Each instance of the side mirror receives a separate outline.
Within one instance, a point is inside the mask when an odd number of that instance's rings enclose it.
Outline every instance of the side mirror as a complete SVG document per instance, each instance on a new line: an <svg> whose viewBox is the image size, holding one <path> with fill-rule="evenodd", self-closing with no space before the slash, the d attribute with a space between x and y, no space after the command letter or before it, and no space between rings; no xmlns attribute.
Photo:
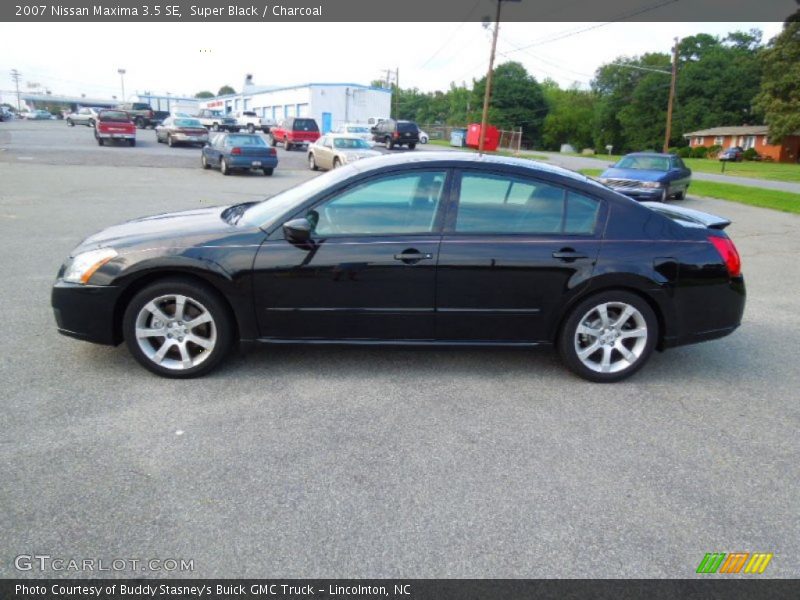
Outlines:
<svg viewBox="0 0 800 600"><path fill-rule="evenodd" d="M300 244L309 242L311 238L312 226L311 222L306 218L297 218L283 224L283 230L286 240L292 243L300 243Z"/></svg>

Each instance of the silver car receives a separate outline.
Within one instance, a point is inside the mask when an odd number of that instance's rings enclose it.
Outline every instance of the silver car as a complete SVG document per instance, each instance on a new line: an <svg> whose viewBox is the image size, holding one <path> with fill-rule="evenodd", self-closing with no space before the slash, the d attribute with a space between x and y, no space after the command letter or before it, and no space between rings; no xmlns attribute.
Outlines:
<svg viewBox="0 0 800 600"><path fill-rule="evenodd" d="M83 125L94 127L97 121L97 116L100 109L93 107L83 107L67 116L65 120L68 126Z"/></svg>
<svg viewBox="0 0 800 600"><path fill-rule="evenodd" d="M350 135L336 134L329 133L321 137L308 147L308 161L310 170L327 169L333 169L362 159L381 155L379 151L372 150L370 144L361 138Z"/></svg>
<svg viewBox="0 0 800 600"><path fill-rule="evenodd" d="M372 138L372 134L369 125L357 123L347 123L337 127L331 131L331 133L340 134L361 138L368 142L369 146L374 146L375 143Z"/></svg>

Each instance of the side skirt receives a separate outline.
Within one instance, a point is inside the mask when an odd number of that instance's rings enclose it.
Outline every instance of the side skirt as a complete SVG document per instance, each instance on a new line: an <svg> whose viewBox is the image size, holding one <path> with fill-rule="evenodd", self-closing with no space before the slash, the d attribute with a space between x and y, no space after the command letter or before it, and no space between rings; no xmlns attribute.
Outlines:
<svg viewBox="0 0 800 600"><path fill-rule="evenodd" d="M372 339L329 339L307 338L258 338L256 342L267 344L317 345L361 345L384 346L430 346L453 347L459 346L468 347L515 347L528 348L547 344L543 342L497 341L451 340L394 340Z"/></svg>

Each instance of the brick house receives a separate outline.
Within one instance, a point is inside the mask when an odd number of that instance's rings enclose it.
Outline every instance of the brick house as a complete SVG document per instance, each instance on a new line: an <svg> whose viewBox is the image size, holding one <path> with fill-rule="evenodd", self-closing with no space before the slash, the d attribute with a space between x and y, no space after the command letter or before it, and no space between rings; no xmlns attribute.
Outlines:
<svg viewBox="0 0 800 600"><path fill-rule="evenodd" d="M768 157L777 162L792 163L800 162L800 131L795 135L786 136L781 144L769 144L768 139L768 126L741 126L719 127L696 131L684 134L684 138L688 138L690 147L703 146L707 147L718 145L725 149L734 146L739 146L744 149L753 148L763 157Z"/></svg>

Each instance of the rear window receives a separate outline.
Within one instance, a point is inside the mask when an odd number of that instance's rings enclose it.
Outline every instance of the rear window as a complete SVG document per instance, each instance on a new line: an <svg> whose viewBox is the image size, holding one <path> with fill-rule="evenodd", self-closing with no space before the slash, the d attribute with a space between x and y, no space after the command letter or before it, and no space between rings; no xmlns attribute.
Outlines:
<svg viewBox="0 0 800 600"><path fill-rule="evenodd" d="M121 111L101 111L98 117L100 121L123 122L129 122L130 120L128 113Z"/></svg>
<svg viewBox="0 0 800 600"><path fill-rule="evenodd" d="M132 106L132 110L151 110L151 106L149 104L145 103L133 103Z"/></svg>
<svg viewBox="0 0 800 600"><path fill-rule="evenodd" d="M318 127L314 119L295 119L292 128L295 131L303 131L316 132L318 131Z"/></svg>
<svg viewBox="0 0 800 600"><path fill-rule="evenodd" d="M410 133L415 133L419 131L418 127L415 123L411 122L397 122L397 131L403 133L409 132Z"/></svg>
<svg viewBox="0 0 800 600"><path fill-rule="evenodd" d="M196 119L176 119L174 122L175 126L180 127L195 127L199 128L203 126L200 121Z"/></svg>
<svg viewBox="0 0 800 600"><path fill-rule="evenodd" d="M264 146L266 145L264 141L260 136L254 135L229 135L226 141L226 145L241 146Z"/></svg>

